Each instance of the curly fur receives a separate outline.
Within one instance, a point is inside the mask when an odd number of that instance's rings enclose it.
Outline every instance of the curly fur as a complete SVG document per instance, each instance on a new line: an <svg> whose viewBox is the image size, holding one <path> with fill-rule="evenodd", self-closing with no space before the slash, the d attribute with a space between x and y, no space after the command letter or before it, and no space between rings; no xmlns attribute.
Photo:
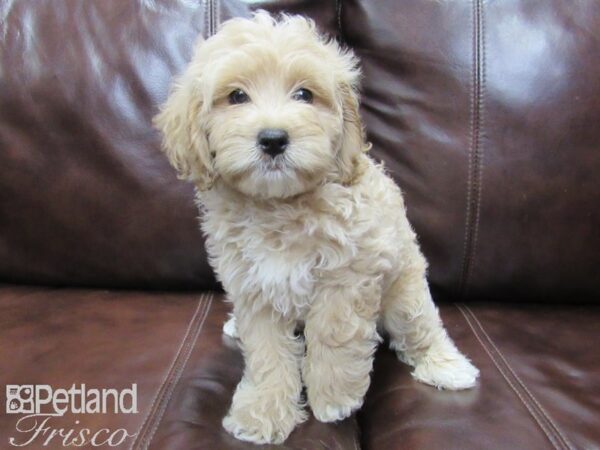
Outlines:
<svg viewBox="0 0 600 450"><path fill-rule="evenodd" d="M359 64L351 52L318 35L313 22L298 16L272 17L262 11L250 19L234 19L226 22L215 36L199 43L192 61L177 83L155 122L164 135L164 150L181 177L195 183L210 260L234 307L234 317L225 324L226 333L239 336L245 359L245 373L237 388L223 426L237 438L258 443L282 443L297 424L306 419L301 392L305 384L308 402L316 419L328 422L344 419L361 406L370 381L374 350L379 342L378 323L390 334L390 344L402 360L414 367L414 378L440 388L459 389L474 386L479 371L458 351L444 329L430 295L426 279L426 263L407 218L401 192L381 167L369 158L358 109ZM290 137L289 148L275 159L263 154L255 143L259 130L273 127L285 129ZM249 103L230 105L226 98L233 89L243 89L250 97ZM291 99L291 94L300 87L312 90L315 99L311 104ZM305 324L303 338L294 333L298 323Z"/></svg>

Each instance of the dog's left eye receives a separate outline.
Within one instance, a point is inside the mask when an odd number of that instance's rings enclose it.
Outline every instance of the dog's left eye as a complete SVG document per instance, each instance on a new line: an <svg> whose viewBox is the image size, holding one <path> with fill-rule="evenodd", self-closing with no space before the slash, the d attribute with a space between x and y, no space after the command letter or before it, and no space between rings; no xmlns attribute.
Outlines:
<svg viewBox="0 0 600 450"><path fill-rule="evenodd" d="M239 89L235 89L230 93L228 97L230 105L231 104L240 104L249 102L250 100L249 96L243 90Z"/></svg>
<svg viewBox="0 0 600 450"><path fill-rule="evenodd" d="M312 103L313 98L313 94L310 90L303 88L296 90L292 95L293 100L302 101L308 103Z"/></svg>

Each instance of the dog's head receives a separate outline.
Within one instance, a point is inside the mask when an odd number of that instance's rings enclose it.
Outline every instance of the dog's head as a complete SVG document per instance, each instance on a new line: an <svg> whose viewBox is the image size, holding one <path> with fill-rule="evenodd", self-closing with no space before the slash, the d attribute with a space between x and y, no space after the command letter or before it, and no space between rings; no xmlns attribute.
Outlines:
<svg viewBox="0 0 600 450"><path fill-rule="evenodd" d="M170 96L155 120L156 125L164 134L163 148L180 177L193 181L201 191L209 189L217 177L245 195L264 198L284 198L308 191L325 182L351 183L357 172L361 153L367 149L358 110L358 86L359 72L356 59L350 51L342 50L336 42L319 36L313 22L299 16L284 16L276 20L264 12L259 12L251 19L234 19L224 23L219 32L207 40L198 43L191 63L175 84Z"/></svg>

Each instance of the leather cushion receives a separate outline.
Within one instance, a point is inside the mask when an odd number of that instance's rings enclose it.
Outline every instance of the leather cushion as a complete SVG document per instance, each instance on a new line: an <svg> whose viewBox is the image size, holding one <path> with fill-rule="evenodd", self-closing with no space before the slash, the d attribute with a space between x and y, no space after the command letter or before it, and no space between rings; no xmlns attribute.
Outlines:
<svg viewBox="0 0 600 450"><path fill-rule="evenodd" d="M197 36L212 34L219 20L248 13L239 2L185 2L174 0L135 1L101 0L79 3L68 0L25 0L17 2L0 1L0 210L0 277L3 281L65 285L156 288L216 286L207 262L193 198L193 187L178 180L160 149L160 136L151 124L151 119L166 98L172 78L186 66Z"/></svg>
<svg viewBox="0 0 600 450"><path fill-rule="evenodd" d="M460 392L440 391L412 380L408 366L399 362L393 353L382 346L376 357L371 387L359 416L364 449L460 449L483 448L488 449L527 448L564 450L600 448L600 430L597 425L600 415L600 403L597 393L600 382L600 361L596 347L600 336L600 308L589 305L494 304L478 302L474 304L448 304L441 307L442 319L458 347L467 354L482 373L476 389Z"/></svg>
<svg viewBox="0 0 600 450"><path fill-rule="evenodd" d="M55 388L67 388L84 383L89 388L127 388L137 382L139 414L66 414L51 420L52 428L88 428L95 431L105 427L113 431L122 427L135 436L117 448L186 450L195 449L244 449L255 447L232 437L221 427L221 421L229 406L236 385L242 375L243 361L237 344L222 336L222 326L229 308L218 293L175 293L32 288L26 287L0 286L0 318L4 318L0 332L0 386L4 389L5 384L48 384ZM323 424L311 418L294 431L284 445L268 447L312 450L317 448L354 449L358 447L358 428L355 416L337 424ZM3 406L0 416L0 435L6 445L8 437L16 437L21 444L30 433L19 434L15 430L16 421L23 415L6 414ZM42 448L42 438L38 438L29 448ZM48 448L61 448L53 440Z"/></svg>
<svg viewBox="0 0 600 450"><path fill-rule="evenodd" d="M429 278L436 292L449 297L554 300L572 299L594 301L599 298L600 216L599 152L600 84L596 59L589 56L600 52L599 26L600 6L595 2L537 1L374 2L351 0L329 3L287 0L267 3L272 8L312 14L321 27L353 47L362 59L364 72L363 112L375 157L382 159L405 193L409 214L430 264ZM2 2L0 66L11 69L0 72L0 279L23 282L132 287L215 286L197 226L191 186L178 182L158 148L159 138L149 121L167 94L169 81L186 65L196 34L209 34L226 17L249 14L244 5L234 1L182 2L171 0L140 2L96 1L77 9L67 0L44 1Z"/></svg>
<svg viewBox="0 0 600 450"><path fill-rule="evenodd" d="M600 261L600 186L597 175L600 171L600 61L600 35L592 30L600 30L600 2L573 2L566 0L454 1L450 2L342 0L339 35L361 57L364 74L363 112L374 155L383 160L405 193L408 212L430 264L429 278L437 291L450 297L499 299L580 300L597 301L600 297L600 277L596 276Z"/></svg>

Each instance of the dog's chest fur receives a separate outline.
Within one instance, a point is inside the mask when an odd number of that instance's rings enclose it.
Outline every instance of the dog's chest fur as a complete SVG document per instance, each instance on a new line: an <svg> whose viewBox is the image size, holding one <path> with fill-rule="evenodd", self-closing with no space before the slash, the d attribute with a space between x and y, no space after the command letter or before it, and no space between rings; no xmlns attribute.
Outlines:
<svg viewBox="0 0 600 450"><path fill-rule="evenodd" d="M208 192L198 193L199 201L203 211L202 226L207 238L207 248L212 265L232 301L244 300L254 302L257 306L267 301L280 313L302 317L322 286L346 286L351 283L361 282L361 278L378 278L384 284L398 266L402 240L398 233L403 227L398 222L404 213L400 192L378 167L373 166L367 175L372 177L351 188L335 184L325 185L315 193L287 202L262 202L242 197L223 186L219 186Z"/></svg>

